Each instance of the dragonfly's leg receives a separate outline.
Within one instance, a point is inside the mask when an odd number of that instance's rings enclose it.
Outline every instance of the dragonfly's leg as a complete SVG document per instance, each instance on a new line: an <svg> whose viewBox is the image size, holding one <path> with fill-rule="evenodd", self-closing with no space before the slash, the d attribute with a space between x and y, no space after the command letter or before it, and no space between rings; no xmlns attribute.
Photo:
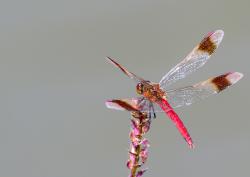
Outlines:
<svg viewBox="0 0 250 177"><path fill-rule="evenodd" d="M144 97L140 97L138 100L138 107L141 112L141 110L140 109L144 107L145 103L145 98Z"/></svg>
<svg viewBox="0 0 250 177"><path fill-rule="evenodd" d="M149 109L148 111L147 115L148 113L148 117L151 121L151 111Z"/></svg>
<svg viewBox="0 0 250 177"><path fill-rule="evenodd" d="M155 116L152 102L148 101L147 104L147 106L148 110L147 111L150 119L151 119L153 115L153 118L155 118L154 114Z"/></svg>
<svg viewBox="0 0 250 177"><path fill-rule="evenodd" d="M147 113L148 111L149 118L151 121L152 113L152 102L148 101L147 104L147 109L148 107Z"/></svg>
<svg viewBox="0 0 250 177"><path fill-rule="evenodd" d="M153 117L156 118L156 113L155 112L153 103L151 101L152 109Z"/></svg>
<svg viewBox="0 0 250 177"><path fill-rule="evenodd" d="M154 107L153 103L150 101L148 104L149 111L150 117L156 118Z"/></svg>
<svg viewBox="0 0 250 177"><path fill-rule="evenodd" d="M148 102L148 109L150 116L150 121L152 117L152 106L151 108L152 104L151 102Z"/></svg>
<svg viewBox="0 0 250 177"><path fill-rule="evenodd" d="M154 110L153 103L146 99L147 98L142 97L138 99L138 106L140 111L147 113L149 119L151 120L152 116L155 118L156 116Z"/></svg>

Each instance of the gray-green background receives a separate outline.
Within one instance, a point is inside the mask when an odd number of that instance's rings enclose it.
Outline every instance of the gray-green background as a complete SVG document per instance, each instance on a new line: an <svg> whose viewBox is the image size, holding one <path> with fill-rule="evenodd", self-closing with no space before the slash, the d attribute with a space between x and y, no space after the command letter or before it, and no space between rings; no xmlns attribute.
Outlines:
<svg viewBox="0 0 250 177"><path fill-rule="evenodd" d="M246 76L238 83L221 94L177 111L189 130L197 147L191 151L170 120L163 114L158 114L158 118L153 121L148 137L151 143L149 159L146 165L149 169L145 176L198 177L250 177L250 151L249 87L250 15L250 1L219 1L215 0L197 1L109 0L84 0L80 1L39 0L7 1L2 0L0 4L0 177L85 177L89 176L116 177L124 177L129 174L126 167L130 113L108 110L104 104L105 99L136 96L134 83L106 61L104 56L112 56L132 71L145 78L157 82L172 67L184 58L206 33L215 29L222 29L226 32L223 42L206 66L186 79L175 84L176 87L197 82L228 71L240 71Z"/></svg>

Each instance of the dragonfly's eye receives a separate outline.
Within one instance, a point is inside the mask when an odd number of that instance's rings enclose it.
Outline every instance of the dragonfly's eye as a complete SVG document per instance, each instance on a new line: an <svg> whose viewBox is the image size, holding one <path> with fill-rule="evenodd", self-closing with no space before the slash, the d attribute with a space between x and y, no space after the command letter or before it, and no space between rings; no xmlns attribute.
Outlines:
<svg viewBox="0 0 250 177"><path fill-rule="evenodd" d="M143 84L139 83L138 83L136 87L136 90L138 94L142 94L143 92Z"/></svg>

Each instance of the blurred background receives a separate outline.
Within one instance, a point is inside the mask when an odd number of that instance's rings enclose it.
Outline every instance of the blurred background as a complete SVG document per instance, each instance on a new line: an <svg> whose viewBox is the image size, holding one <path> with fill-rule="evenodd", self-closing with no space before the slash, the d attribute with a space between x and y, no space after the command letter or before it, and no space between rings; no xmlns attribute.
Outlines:
<svg viewBox="0 0 250 177"><path fill-rule="evenodd" d="M127 153L129 142L128 135L130 128L129 113L106 109L104 103L106 99L132 97L136 96L134 83L105 60L105 56L111 56L132 71L146 79L157 82L176 64L181 61L208 32L217 29L222 29L226 32L221 46L204 67L184 80L173 85L173 87L185 86L229 71L240 71L246 76L234 86L220 94L188 107L182 108L176 110L186 125L196 145L195 150L190 150L171 121L163 114L158 114L147 137L151 144L148 161L146 165L149 169L144 176L199 177L217 176L222 177L249 177L250 151L250 120L248 114L250 81L249 77L250 23L250 1L245 0L233 1L178 1L174 0L162 1L138 0L71 0L6 1L2 0L0 8L0 145L0 177L85 177L89 176L120 177L128 176L129 172L126 167Z"/></svg>

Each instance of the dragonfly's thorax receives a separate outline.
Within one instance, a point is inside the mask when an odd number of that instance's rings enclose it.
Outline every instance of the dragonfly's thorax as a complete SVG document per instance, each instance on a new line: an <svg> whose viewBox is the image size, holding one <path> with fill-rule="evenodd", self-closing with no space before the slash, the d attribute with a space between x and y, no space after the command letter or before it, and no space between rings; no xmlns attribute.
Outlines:
<svg viewBox="0 0 250 177"><path fill-rule="evenodd" d="M156 102L162 99L162 98L165 94L164 91L162 91L159 85L159 84L152 83L148 83L144 84L145 83L139 83L138 85L137 83L136 89L137 93L144 96L144 97L153 102Z"/></svg>

